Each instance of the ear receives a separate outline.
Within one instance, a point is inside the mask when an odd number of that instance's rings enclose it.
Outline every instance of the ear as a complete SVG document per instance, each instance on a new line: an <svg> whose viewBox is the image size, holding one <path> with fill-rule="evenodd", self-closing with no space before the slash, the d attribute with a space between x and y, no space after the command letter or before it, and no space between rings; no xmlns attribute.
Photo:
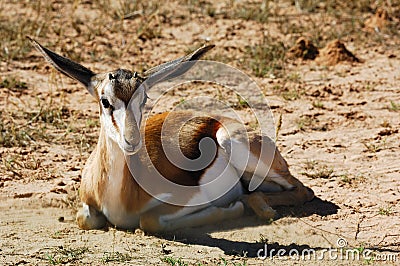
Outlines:
<svg viewBox="0 0 400 266"><path fill-rule="evenodd" d="M196 60L198 60L216 45L204 45L195 51L190 54L172 61L168 62L152 68L144 72L143 79L145 79L148 87L152 86L156 83L161 80L165 80L173 78L181 75L188 71L195 63ZM186 62L192 62L190 63L185 63Z"/></svg>
<svg viewBox="0 0 400 266"><path fill-rule="evenodd" d="M36 41L28 36L27 37L38 51L42 53L46 60L52 64L56 69L67 76L76 80L82 83L89 91L94 96L92 85L91 87L91 81L92 77L96 75L96 74L87 68L69 59L59 55L48 49L44 47Z"/></svg>

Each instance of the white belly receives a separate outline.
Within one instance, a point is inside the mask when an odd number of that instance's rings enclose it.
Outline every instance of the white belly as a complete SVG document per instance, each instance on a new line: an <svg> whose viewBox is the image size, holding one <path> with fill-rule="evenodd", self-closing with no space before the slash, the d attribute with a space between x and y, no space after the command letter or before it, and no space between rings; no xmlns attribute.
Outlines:
<svg viewBox="0 0 400 266"><path fill-rule="evenodd" d="M230 204L238 200L243 193L242 185L240 181L240 177L237 172L237 171L229 162L228 156L222 148L218 148L218 153L217 157L214 162L204 173L201 179L200 183L201 187L200 192L207 196L212 205L220 207L228 206Z"/></svg>

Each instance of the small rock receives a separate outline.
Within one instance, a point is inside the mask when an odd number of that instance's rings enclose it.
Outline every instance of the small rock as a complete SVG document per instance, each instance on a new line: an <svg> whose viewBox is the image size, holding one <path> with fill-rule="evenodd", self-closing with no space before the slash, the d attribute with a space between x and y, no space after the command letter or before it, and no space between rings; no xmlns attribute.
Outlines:
<svg viewBox="0 0 400 266"><path fill-rule="evenodd" d="M15 194L14 197L15 198L28 198L32 196L33 194L32 192L28 192L28 193Z"/></svg>
<svg viewBox="0 0 400 266"><path fill-rule="evenodd" d="M57 183L57 186L65 186L66 185L63 181L59 181L61 182Z"/></svg>

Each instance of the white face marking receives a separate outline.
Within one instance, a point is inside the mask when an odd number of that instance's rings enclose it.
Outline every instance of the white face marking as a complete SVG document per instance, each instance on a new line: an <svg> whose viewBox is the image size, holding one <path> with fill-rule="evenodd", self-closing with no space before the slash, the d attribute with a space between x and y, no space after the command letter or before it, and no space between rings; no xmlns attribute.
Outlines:
<svg viewBox="0 0 400 266"><path fill-rule="evenodd" d="M123 133L124 122L126 110L124 102L116 97L114 96L113 88L111 84L106 80L103 82L104 94L101 94L101 91L99 91L100 100L101 108L101 112L100 117L101 123L104 127L107 136L117 143L121 146L121 130ZM102 103L105 99L111 105L107 109Z"/></svg>
<svg viewBox="0 0 400 266"><path fill-rule="evenodd" d="M140 88L134 93L130 102L127 107L125 102L116 96L114 85L116 83L109 79L109 75L106 74L99 87L97 87L101 109L100 119L101 123L104 127L107 136L112 140L118 144L125 154L134 154L141 148L141 139L139 130L142 117L142 110L147 98L144 89ZM135 88L131 87L133 91ZM128 81L127 84L131 84Z"/></svg>

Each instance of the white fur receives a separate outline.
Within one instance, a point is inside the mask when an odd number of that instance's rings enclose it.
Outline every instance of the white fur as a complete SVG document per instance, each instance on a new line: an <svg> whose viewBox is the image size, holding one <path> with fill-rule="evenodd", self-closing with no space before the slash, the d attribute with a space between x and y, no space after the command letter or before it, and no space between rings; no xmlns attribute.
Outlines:
<svg viewBox="0 0 400 266"><path fill-rule="evenodd" d="M184 207L177 212L172 214L162 216L162 221L167 222L200 210L212 207L226 207L233 202L237 201L243 193L243 190L236 170L228 163L225 152L219 147L218 154L213 163L205 172L201 178L200 183L200 189L198 193L194 195L187 204L188 207ZM207 202L206 204L198 205L199 202Z"/></svg>

